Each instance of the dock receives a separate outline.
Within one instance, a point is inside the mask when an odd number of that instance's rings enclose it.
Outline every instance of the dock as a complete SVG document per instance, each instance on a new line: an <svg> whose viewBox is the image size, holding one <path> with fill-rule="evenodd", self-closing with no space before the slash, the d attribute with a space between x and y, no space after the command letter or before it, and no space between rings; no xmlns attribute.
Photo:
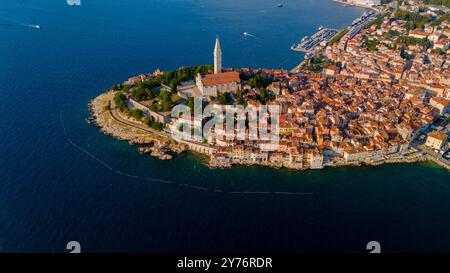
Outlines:
<svg viewBox="0 0 450 273"><path fill-rule="evenodd" d="M377 13L371 12L367 13L366 11L362 16L358 18L353 21L352 25L347 28L349 30L345 37L349 39L353 39L361 30L365 28L365 26L374 20L376 19Z"/></svg>
<svg viewBox="0 0 450 273"><path fill-rule="evenodd" d="M315 52L317 46L323 44L321 45L328 43L339 31L335 29L322 28L312 36L310 37L304 37L300 43L296 44L294 44L291 48L291 50L301 52L310 53L310 54Z"/></svg>

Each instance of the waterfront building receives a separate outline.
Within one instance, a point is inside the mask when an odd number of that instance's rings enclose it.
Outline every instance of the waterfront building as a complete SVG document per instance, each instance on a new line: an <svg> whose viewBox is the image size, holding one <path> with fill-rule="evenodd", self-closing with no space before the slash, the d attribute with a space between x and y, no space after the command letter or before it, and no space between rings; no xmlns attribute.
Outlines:
<svg viewBox="0 0 450 273"><path fill-rule="evenodd" d="M447 134L438 131L434 131L430 133L429 132L425 145L433 149L437 150L441 150L442 147L446 144L447 138Z"/></svg>
<svg viewBox="0 0 450 273"><path fill-rule="evenodd" d="M305 165L309 166L310 169L322 169L323 167L323 154L317 149L307 149L304 154L304 163L307 163L303 165Z"/></svg>

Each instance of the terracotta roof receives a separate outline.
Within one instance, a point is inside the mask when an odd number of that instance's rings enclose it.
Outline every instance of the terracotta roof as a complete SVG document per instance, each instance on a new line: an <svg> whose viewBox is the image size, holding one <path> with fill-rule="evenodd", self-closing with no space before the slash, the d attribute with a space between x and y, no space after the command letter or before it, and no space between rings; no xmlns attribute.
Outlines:
<svg viewBox="0 0 450 273"><path fill-rule="evenodd" d="M447 134L446 134L442 132L436 131L430 132L428 136L439 140L444 142L445 141L447 140Z"/></svg>
<svg viewBox="0 0 450 273"><path fill-rule="evenodd" d="M419 29L415 29L411 31L410 34L422 36L427 36L430 35L425 32Z"/></svg>
<svg viewBox="0 0 450 273"><path fill-rule="evenodd" d="M203 77L202 80L204 86L210 86L223 84L227 84L235 82L240 82L240 80L239 73L235 71L230 71L232 72L227 72L215 74L208 74Z"/></svg>
<svg viewBox="0 0 450 273"><path fill-rule="evenodd" d="M444 98L440 97L435 97L431 99L432 101L443 105L443 106L447 106L449 103L449 101Z"/></svg>

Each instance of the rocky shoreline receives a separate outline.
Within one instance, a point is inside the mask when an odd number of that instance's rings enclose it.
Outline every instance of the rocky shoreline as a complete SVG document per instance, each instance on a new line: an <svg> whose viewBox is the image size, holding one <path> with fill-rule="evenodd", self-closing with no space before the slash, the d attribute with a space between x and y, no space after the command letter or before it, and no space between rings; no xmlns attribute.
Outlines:
<svg viewBox="0 0 450 273"><path fill-rule="evenodd" d="M384 160L376 162L336 162L324 164L324 168L330 167L330 168L353 167L371 166L372 167L380 166L386 164L407 164L423 162L436 162L425 156L417 156L413 158L401 159L396 159ZM250 162L242 162L236 163L220 162L212 160L208 163L209 167L213 169L224 169L231 168L234 166L243 166L248 167L253 166L268 167L276 169L286 169L300 171L304 171L312 169L310 168L296 168L284 165L285 164L260 163ZM443 167L447 167L440 164Z"/></svg>
<svg viewBox="0 0 450 273"><path fill-rule="evenodd" d="M123 141L127 141L132 145L136 145L139 153L144 154L148 154L161 160L172 160L174 155L178 155L188 151L187 145L175 141L165 134L151 131L151 129L145 130L138 127L143 125L143 124L118 112L121 121L114 117L111 112L111 105L114 95L112 90L102 94L90 101L88 105L91 117L87 119L88 123L96 125L102 133ZM444 166L430 157L417 153L406 158L397 157L389 159L385 159L374 162L367 161L361 162L329 161L322 166L327 167L336 168L343 167L378 166L385 164L402 164L422 162L433 162L448 169L448 166ZM212 169L222 169L231 168L234 166L253 166L268 167L278 169L284 168L299 171L303 171L311 168L297 168L281 164L269 162L262 163L254 162L222 162L207 154L201 154L209 157L205 165ZM132 127L128 124L136 124Z"/></svg>
<svg viewBox="0 0 450 273"><path fill-rule="evenodd" d="M88 105L91 116L89 123L94 124L99 128L101 132L107 135L123 141L127 141L132 145L138 145L138 151L142 154L149 154L152 156L162 160L171 160L175 154L180 154L188 150L187 149L186 145L178 143L165 135L130 126L118 120L112 116L110 108L113 97L113 92L109 91L100 95L91 101L90 101ZM131 123L137 123L137 121L118 113L121 118Z"/></svg>

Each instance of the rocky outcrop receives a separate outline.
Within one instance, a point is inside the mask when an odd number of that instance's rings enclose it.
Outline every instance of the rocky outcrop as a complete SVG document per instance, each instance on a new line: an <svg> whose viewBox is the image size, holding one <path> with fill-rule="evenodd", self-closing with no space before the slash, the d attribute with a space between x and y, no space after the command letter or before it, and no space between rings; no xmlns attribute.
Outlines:
<svg viewBox="0 0 450 273"><path fill-rule="evenodd" d="M187 150L184 144L179 144L163 134L153 133L149 131L134 127L119 121L113 117L109 109L110 103L113 99L114 96L112 91L108 92L100 95L89 103L89 107L92 117L89 121L96 124L104 134L111 136L120 140L128 141L130 144L139 145L138 149L139 153L148 154L163 160L168 160L172 159L172 155L169 153L179 154ZM127 117L124 115L120 115L120 118L125 119L130 122L136 123L137 121Z"/></svg>

